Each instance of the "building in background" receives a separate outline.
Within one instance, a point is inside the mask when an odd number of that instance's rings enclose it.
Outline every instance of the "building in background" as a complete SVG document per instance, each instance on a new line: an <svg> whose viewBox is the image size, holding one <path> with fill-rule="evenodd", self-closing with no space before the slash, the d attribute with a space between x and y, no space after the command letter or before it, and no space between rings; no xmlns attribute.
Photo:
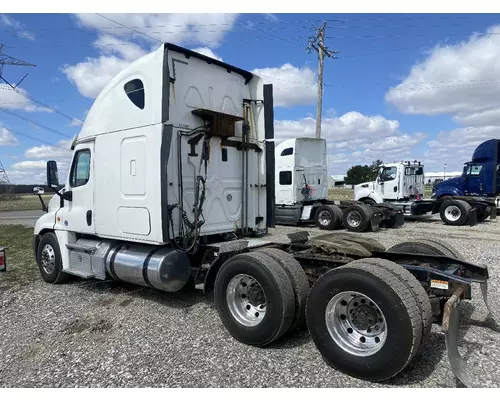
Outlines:
<svg viewBox="0 0 500 400"><path fill-rule="evenodd" d="M345 184L346 175L330 175L328 178L328 187L329 189L340 188L353 188L353 185L349 185Z"/></svg>

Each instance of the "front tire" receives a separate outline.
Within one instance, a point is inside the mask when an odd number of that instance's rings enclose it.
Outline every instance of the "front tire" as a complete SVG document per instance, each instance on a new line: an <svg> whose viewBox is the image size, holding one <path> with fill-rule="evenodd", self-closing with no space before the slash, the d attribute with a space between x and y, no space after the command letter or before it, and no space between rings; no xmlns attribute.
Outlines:
<svg viewBox="0 0 500 400"><path fill-rule="evenodd" d="M313 285L308 298L306 313L308 328L315 344L326 362L343 373L365 380L380 381L393 377L405 368L415 355L421 342L422 330L422 321L416 301L407 286L391 273L374 265L357 263L350 263L323 274Z"/></svg>
<svg viewBox="0 0 500 400"><path fill-rule="evenodd" d="M461 226L465 224L468 218L468 213L471 208L470 204L462 200L452 200L450 201L446 201L441 205L440 210L440 216L442 220L446 224L454 226Z"/></svg>
<svg viewBox="0 0 500 400"><path fill-rule="evenodd" d="M53 284L58 284L67 281L68 275L63 271L61 254L59 244L56 235L51 232L44 234L41 238L37 250L37 257L36 257L42 279L46 282Z"/></svg>

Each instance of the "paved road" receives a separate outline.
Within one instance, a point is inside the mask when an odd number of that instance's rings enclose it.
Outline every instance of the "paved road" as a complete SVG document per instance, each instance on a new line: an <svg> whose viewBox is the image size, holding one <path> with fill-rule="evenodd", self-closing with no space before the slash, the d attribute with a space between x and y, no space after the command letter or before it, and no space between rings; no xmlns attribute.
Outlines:
<svg viewBox="0 0 500 400"><path fill-rule="evenodd" d="M17 224L26 226L30 227L34 227L36 221L40 216L44 214L44 212L40 210L31 210L27 211L18 211L0 212L0 225L5 224Z"/></svg>

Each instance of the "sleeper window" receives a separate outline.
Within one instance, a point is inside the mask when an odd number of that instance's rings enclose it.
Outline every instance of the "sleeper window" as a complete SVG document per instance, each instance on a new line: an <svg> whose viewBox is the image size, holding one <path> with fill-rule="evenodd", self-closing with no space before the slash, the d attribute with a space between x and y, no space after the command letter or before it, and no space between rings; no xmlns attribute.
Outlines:
<svg viewBox="0 0 500 400"><path fill-rule="evenodd" d="M134 79L126 83L124 87L125 92L134 105L143 110L145 106L145 95L144 86L142 81L138 79Z"/></svg>

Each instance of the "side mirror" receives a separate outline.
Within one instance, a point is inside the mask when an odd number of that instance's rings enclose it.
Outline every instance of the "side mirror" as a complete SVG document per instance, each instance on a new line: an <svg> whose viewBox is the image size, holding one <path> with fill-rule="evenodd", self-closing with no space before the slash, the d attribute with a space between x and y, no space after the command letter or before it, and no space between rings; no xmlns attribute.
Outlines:
<svg viewBox="0 0 500 400"><path fill-rule="evenodd" d="M59 186L58 173L57 162L52 160L47 162L47 182L48 186L53 187L57 187Z"/></svg>

